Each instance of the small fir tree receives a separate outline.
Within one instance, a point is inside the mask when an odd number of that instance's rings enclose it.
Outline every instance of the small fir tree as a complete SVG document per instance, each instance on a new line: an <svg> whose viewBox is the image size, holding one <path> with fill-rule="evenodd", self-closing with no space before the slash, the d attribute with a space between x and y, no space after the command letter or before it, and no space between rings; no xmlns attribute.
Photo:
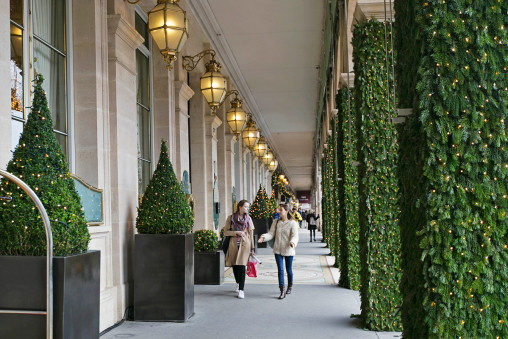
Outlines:
<svg viewBox="0 0 508 339"><path fill-rule="evenodd" d="M90 238L79 196L75 189L74 181L70 177L66 157L54 135L52 119L45 93L42 88L43 76L38 74L35 80L34 98L29 116L12 159L7 166L7 171L24 181L38 196L45 208L51 223L53 239L53 247L54 255L66 255L86 251ZM4 202L0 204L0 255L22 255L41 256L46 255L46 240L44 224L38 211L30 197L20 187L5 178L0 182L0 195L13 197L11 202Z"/></svg>
<svg viewBox="0 0 508 339"><path fill-rule="evenodd" d="M195 244L194 242L194 248L195 252L213 252L217 251L219 245L219 241L216 233L212 230L199 230L194 233Z"/></svg>
<svg viewBox="0 0 508 339"><path fill-rule="evenodd" d="M139 233L144 234L187 234L192 230L193 224L193 217L186 197L177 179L167 153L167 148L166 143L162 140L160 156L158 164L153 176L148 185L138 210L138 215L136 221L136 226Z"/></svg>
<svg viewBox="0 0 508 339"><path fill-rule="evenodd" d="M257 193L256 198L254 202L251 206L249 213L252 218L257 219L263 219L268 218L271 216L271 212L269 211L268 204L262 189L261 184Z"/></svg>
<svg viewBox="0 0 508 339"><path fill-rule="evenodd" d="M270 201L271 212L273 213L275 212L275 208L277 208L277 200L275 196L275 192L276 191L272 190Z"/></svg>

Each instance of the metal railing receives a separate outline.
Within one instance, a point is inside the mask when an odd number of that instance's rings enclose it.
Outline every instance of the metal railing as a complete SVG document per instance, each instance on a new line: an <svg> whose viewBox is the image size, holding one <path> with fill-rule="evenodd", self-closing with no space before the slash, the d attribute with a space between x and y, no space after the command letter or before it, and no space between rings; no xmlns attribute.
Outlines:
<svg viewBox="0 0 508 339"><path fill-rule="evenodd" d="M46 234L47 246L46 289L46 311L22 310L16 310L0 309L0 314L15 314L38 315L46 315L47 320L46 338L51 339L53 338L53 241L51 227L49 219L45 209L43 205L33 190L21 180L15 176L3 170L0 170L0 175L5 177L16 184L26 192L35 203L42 217L44 223Z"/></svg>

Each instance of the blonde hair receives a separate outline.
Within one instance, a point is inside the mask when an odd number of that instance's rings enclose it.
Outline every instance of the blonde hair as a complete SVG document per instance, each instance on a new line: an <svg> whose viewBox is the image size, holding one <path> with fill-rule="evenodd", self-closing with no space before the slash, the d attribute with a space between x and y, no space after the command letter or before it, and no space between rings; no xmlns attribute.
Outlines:
<svg viewBox="0 0 508 339"><path fill-rule="evenodd" d="M315 213L314 212L314 210L313 209L309 209L309 214Z"/></svg>

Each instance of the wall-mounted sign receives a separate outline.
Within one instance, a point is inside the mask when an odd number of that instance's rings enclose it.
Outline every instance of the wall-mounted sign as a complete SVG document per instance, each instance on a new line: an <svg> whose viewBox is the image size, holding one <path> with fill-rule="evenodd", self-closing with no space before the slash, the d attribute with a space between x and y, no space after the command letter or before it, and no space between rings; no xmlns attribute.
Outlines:
<svg viewBox="0 0 508 339"><path fill-rule="evenodd" d="M302 204L310 204L310 200L311 195L310 191L297 191L296 197L299 203Z"/></svg>

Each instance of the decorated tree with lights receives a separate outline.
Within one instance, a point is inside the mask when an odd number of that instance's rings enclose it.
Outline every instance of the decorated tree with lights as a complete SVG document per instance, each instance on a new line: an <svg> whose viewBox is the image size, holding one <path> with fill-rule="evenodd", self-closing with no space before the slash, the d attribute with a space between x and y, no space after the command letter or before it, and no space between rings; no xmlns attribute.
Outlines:
<svg viewBox="0 0 508 339"><path fill-rule="evenodd" d="M24 181L38 196L45 208L51 223L54 255L67 255L86 251L90 238L79 195L76 191L74 181L70 176L66 157L54 135L52 118L49 110L46 96L42 86L44 80L42 75L38 75L34 81L34 97L30 113L12 159L8 164L7 171ZM46 243L45 228L39 213L30 197L17 185L6 179L2 179L0 186L0 195L12 197L12 202L3 201L0 205L0 255L30 255L41 256L46 255Z"/></svg>
<svg viewBox="0 0 508 339"><path fill-rule="evenodd" d="M144 234L186 234L191 231L194 223L192 214L187 199L175 174L167 152L167 146L163 139L161 146L159 161L156 169L148 185L139 207L136 222L136 226L139 233Z"/></svg>
<svg viewBox="0 0 508 339"><path fill-rule="evenodd" d="M401 286L404 299L401 310L404 327L403 338L508 338L508 214L508 137L506 133L508 118L508 76L506 63L508 59L508 2L496 0L469 1L465 0L426 1L395 1L396 20L395 49L400 56L396 69L398 96L403 108L413 108L413 116L405 125L401 137L401 151L400 168L409 174L401 177L403 203L400 220L402 240L402 264L404 271Z"/></svg>
<svg viewBox="0 0 508 339"><path fill-rule="evenodd" d="M401 331L400 306L402 302L399 286L402 273L400 262L400 230L398 222L399 212L399 182L397 178L397 154L398 150L397 131L392 119L398 115L394 109L393 76L390 68L391 58L387 60L391 50L390 27L388 23L372 20L356 25L353 36L353 51L355 78L355 108L357 116L357 151L358 161L359 207L358 211L360 232L359 242L361 269L360 273L361 283L360 293L361 299L362 317L367 327L372 330Z"/></svg>
<svg viewBox="0 0 508 339"><path fill-rule="evenodd" d="M263 193L264 190L260 184L255 200L252 204L250 208L249 213L250 217L254 219L263 219L270 218L271 216L271 211L269 210L268 201L265 197L267 192Z"/></svg>
<svg viewBox="0 0 508 339"><path fill-rule="evenodd" d="M277 204L277 200L275 194L275 190L272 190L270 201L270 208L272 213L274 213L276 208L278 207Z"/></svg>

